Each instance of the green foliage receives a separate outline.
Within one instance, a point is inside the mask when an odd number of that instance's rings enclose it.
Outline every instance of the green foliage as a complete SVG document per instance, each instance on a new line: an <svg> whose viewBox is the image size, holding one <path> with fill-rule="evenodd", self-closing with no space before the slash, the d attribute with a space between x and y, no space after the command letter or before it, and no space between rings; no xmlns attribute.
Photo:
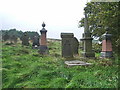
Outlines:
<svg viewBox="0 0 120 90"><path fill-rule="evenodd" d="M109 27L109 31L108 32L112 34L112 39L113 49L116 53L120 53L120 35L119 37L120 33L119 30L120 22L118 21L120 17L119 5L120 3L118 2L91 2L86 4L88 5L85 7L86 11L86 12L88 15L88 20L89 24L91 33L92 31L92 36L96 37L100 37L101 39L101 35L105 33L105 27ZM82 18L79 23L80 27L83 27L84 25L84 18Z"/></svg>
<svg viewBox="0 0 120 90"><path fill-rule="evenodd" d="M9 45L5 45L3 42L2 49L2 65L3 63L2 70L2 74L3 84L2 88L117 88L118 72L119 72L118 68L118 64L117 60L113 60L105 59L101 60L99 59L95 60L89 59L91 60L87 61L94 64L90 66L78 66L70 67L64 64L64 60L61 56L61 46L60 42L56 41L57 42L49 42L49 52L51 54L47 55L42 55L38 54L38 50L34 49L30 49L33 47L22 47L22 45L18 44L14 45L16 46ZM55 56L55 54L53 53L55 53L60 56Z"/></svg>
<svg viewBox="0 0 120 90"><path fill-rule="evenodd" d="M100 53L102 49L102 45L98 43L92 43L92 47L93 49L96 53Z"/></svg>
<svg viewBox="0 0 120 90"><path fill-rule="evenodd" d="M2 36L4 40L4 36L6 35L6 32L9 36L9 38L13 36L20 38L22 37L23 33L22 31L19 31L15 29L12 29L8 30L0 30L0 33L2 33ZM27 31L27 33L29 36L31 40L32 40L34 36L38 36L40 35L36 32L35 32L31 31L33 32Z"/></svg>

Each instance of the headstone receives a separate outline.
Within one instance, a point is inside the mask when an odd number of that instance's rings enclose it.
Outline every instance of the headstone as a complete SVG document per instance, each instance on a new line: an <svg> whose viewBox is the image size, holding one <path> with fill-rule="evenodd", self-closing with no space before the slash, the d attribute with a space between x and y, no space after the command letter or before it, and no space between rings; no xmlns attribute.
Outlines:
<svg viewBox="0 0 120 90"><path fill-rule="evenodd" d="M74 37L73 33L61 33L62 43L62 57L69 58L73 58L73 50L72 45L73 35Z"/></svg>
<svg viewBox="0 0 120 90"><path fill-rule="evenodd" d="M3 37L2 37L4 41L5 41L9 40L10 36L9 37L8 33L7 31Z"/></svg>
<svg viewBox="0 0 120 90"><path fill-rule="evenodd" d="M39 53L42 54L48 54L48 50L47 43L46 35L47 31L44 27L46 26L44 22L43 21L42 28L43 26L42 30L40 30L41 35L40 38L39 42L40 44L40 48Z"/></svg>
<svg viewBox="0 0 120 90"><path fill-rule="evenodd" d="M113 35L109 34L108 33L109 28L106 28L106 33L102 35L103 40L102 41L102 49L101 56L99 57L104 58L109 58L113 57L112 50L111 37Z"/></svg>
<svg viewBox="0 0 120 90"><path fill-rule="evenodd" d="M78 55L79 42L76 37L74 37L72 43L73 53L74 55Z"/></svg>
<svg viewBox="0 0 120 90"><path fill-rule="evenodd" d="M14 35L13 35L10 37L11 43L17 43L17 37Z"/></svg>
<svg viewBox="0 0 120 90"><path fill-rule="evenodd" d="M28 32L24 32L21 38L22 42L22 45L24 45L28 46L29 44L29 37L27 33Z"/></svg>
<svg viewBox="0 0 120 90"><path fill-rule="evenodd" d="M34 49L38 49L40 45L39 42L39 37L35 36L33 37L33 41L32 48Z"/></svg>
<svg viewBox="0 0 120 90"><path fill-rule="evenodd" d="M84 45L83 47L83 51L84 50L82 54L84 57L95 57L95 54L92 50L92 42L93 38L91 37L91 33L90 33L88 24L87 15L85 11L84 27L84 29L85 27L84 32L82 40Z"/></svg>

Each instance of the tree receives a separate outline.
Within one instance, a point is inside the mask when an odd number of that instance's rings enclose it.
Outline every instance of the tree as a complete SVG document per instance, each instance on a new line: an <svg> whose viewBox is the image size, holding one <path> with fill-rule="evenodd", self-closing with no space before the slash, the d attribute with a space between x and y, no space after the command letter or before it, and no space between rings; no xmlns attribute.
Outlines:
<svg viewBox="0 0 120 90"><path fill-rule="evenodd" d="M117 21L120 19L119 3L120 4L119 2L91 2L86 4L88 5L85 8L88 15L89 29L91 32L93 37L99 37L101 41L101 35L105 33L105 27L109 27L111 29L108 32L112 34L112 39L113 49L116 53L120 53L120 32L118 31L120 28L119 29L120 23L120 22ZM79 26L82 27L83 27L84 23L84 18L82 18L79 22Z"/></svg>

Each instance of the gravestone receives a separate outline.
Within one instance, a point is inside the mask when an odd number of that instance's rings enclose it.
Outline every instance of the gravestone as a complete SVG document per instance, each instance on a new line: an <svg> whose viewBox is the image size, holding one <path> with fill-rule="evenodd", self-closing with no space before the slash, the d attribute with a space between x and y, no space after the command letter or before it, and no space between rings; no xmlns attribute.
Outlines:
<svg viewBox="0 0 120 90"><path fill-rule="evenodd" d="M74 37L72 43L73 53L74 55L78 55L79 42L76 37Z"/></svg>
<svg viewBox="0 0 120 90"><path fill-rule="evenodd" d="M102 49L101 56L99 57L104 58L109 58L113 57L112 51L112 47L111 38L112 34L108 34L108 32L109 28L107 26L106 31L106 33L102 35L102 40L103 38L102 43Z"/></svg>
<svg viewBox="0 0 120 90"><path fill-rule="evenodd" d="M22 45L24 45L28 46L29 44L29 37L27 33L28 32L24 32L21 38L22 42Z"/></svg>
<svg viewBox="0 0 120 90"><path fill-rule="evenodd" d="M11 43L17 43L17 36L13 35L10 37Z"/></svg>
<svg viewBox="0 0 120 90"><path fill-rule="evenodd" d="M74 37L73 33L61 33L62 43L62 57L69 58L73 58L73 49L72 45L73 35Z"/></svg>
<svg viewBox="0 0 120 90"><path fill-rule="evenodd" d="M95 57L95 54L92 50L92 42L93 38L91 37L91 33L90 33L88 24L87 15L85 11L84 27L85 29L84 28L84 32L82 40L84 45L83 48L84 51L82 53L83 57L89 57L87 58L91 57Z"/></svg>
<svg viewBox="0 0 120 90"><path fill-rule="evenodd" d="M4 34L2 38L4 41L8 41L10 37L8 34L8 32L6 32L5 35Z"/></svg>
<svg viewBox="0 0 120 90"><path fill-rule="evenodd" d="M39 41L39 37L38 36L34 36L33 38L33 42L32 47L34 49L38 49L39 45L40 47Z"/></svg>
<svg viewBox="0 0 120 90"><path fill-rule="evenodd" d="M46 35L47 31L44 27L46 26L44 22L43 21L42 28L43 26L42 30L40 30L41 35L40 38L39 42L40 44L40 50L38 52L41 54L48 54L48 50L47 43Z"/></svg>

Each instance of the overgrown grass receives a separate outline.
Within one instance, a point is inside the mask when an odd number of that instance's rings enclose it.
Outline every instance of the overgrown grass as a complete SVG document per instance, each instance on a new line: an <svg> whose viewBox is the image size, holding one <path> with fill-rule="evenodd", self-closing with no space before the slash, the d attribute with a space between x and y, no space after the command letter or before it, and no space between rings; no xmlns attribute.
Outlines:
<svg viewBox="0 0 120 90"><path fill-rule="evenodd" d="M27 47L23 47L19 44L15 45L5 45L3 42L2 53L2 70L3 88L117 88L118 78L118 71L119 73L118 66L118 60L102 59L89 59L88 62L93 63L91 66L76 66L70 67L64 64L64 58L61 57L61 46L60 42L49 42L49 55L42 55L38 54L38 50L32 49L32 47L31 46Z"/></svg>

